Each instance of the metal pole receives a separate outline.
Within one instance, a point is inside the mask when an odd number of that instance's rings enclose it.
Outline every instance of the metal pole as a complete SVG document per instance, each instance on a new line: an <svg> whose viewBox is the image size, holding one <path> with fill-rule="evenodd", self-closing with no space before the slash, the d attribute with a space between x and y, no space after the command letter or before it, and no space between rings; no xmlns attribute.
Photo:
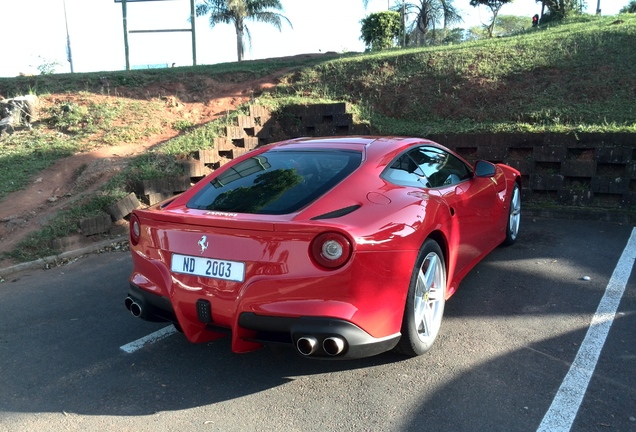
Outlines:
<svg viewBox="0 0 636 432"><path fill-rule="evenodd" d="M194 0L190 0L191 18L191 28L192 44L192 48L193 66L197 66L196 51L196 42L195 19L195 7Z"/></svg>
<svg viewBox="0 0 636 432"><path fill-rule="evenodd" d="M128 37L127 16L127 0L122 0L122 6L123 26L124 38L125 52L125 56L126 70L130 70L129 53Z"/></svg>
<svg viewBox="0 0 636 432"><path fill-rule="evenodd" d="M65 0L63 0L63 4L64 12L65 22L67 37L67 60L69 60L71 73L74 73L74 69L72 57L71 45L69 32L68 27L68 23L66 9Z"/></svg>
<svg viewBox="0 0 636 432"><path fill-rule="evenodd" d="M402 7L402 31L403 35L402 47L405 48L406 46L406 38L405 19L405 0L403 0Z"/></svg>
<svg viewBox="0 0 636 432"><path fill-rule="evenodd" d="M601 14L600 1L601 0L597 0L597 3L596 14L599 15Z"/></svg>

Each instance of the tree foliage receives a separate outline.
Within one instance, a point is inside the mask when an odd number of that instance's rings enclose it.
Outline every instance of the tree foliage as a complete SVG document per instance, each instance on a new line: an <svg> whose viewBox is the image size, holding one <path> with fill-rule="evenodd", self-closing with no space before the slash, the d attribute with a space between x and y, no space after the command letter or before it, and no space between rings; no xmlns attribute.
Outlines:
<svg viewBox="0 0 636 432"><path fill-rule="evenodd" d="M40 63L36 67L38 71L39 71L41 75L47 75L56 73L56 69L62 65L59 61L46 58L42 56L38 56Z"/></svg>
<svg viewBox="0 0 636 432"><path fill-rule="evenodd" d="M375 51L391 48L395 46L400 34L401 26L401 18L399 13L392 11L383 11L381 12L373 13L361 20L361 35L360 39L364 42L368 49Z"/></svg>
<svg viewBox="0 0 636 432"><path fill-rule="evenodd" d="M271 171L265 172L256 178L253 185L248 187L241 186L237 188L223 193L217 197L209 208L221 211L225 211L247 213L258 213L265 207L277 199L283 194L302 182L303 177L297 174L294 169L278 169Z"/></svg>
<svg viewBox="0 0 636 432"><path fill-rule="evenodd" d="M527 29L532 26L531 18L512 15L499 15L495 21L495 24L493 34L495 36L507 36L515 34Z"/></svg>
<svg viewBox="0 0 636 432"><path fill-rule="evenodd" d="M486 26L488 37L492 37L495 24L498 14L500 10L504 5L512 2L514 0L470 0L470 6L477 7L481 5L488 7L491 11L493 16L492 20L490 24Z"/></svg>
<svg viewBox="0 0 636 432"><path fill-rule="evenodd" d="M428 35L428 42L437 45L447 45L458 44L466 40L466 31L462 28L454 28L452 29L439 29L431 30Z"/></svg>
<svg viewBox="0 0 636 432"><path fill-rule="evenodd" d="M631 0L631 2L620 10L620 13L636 13L636 0Z"/></svg>
<svg viewBox="0 0 636 432"><path fill-rule="evenodd" d="M478 25L480 26L473 26L466 30L465 35L465 40L470 41L471 41L489 38L486 29L483 25Z"/></svg>
<svg viewBox="0 0 636 432"><path fill-rule="evenodd" d="M582 13L585 5L585 0L534 0L538 3L542 3L542 15L541 22L543 23L555 20L561 20L567 17L573 13ZM543 11L547 8L547 12L544 15Z"/></svg>
<svg viewBox="0 0 636 432"><path fill-rule="evenodd" d="M237 41L237 53L238 61L242 61L244 57L245 37L251 45L251 35L245 21L252 21L270 24L277 28L280 32L282 28L282 22L285 21L292 27L290 20L278 12L283 10L280 0L202 0L202 3L196 4L196 16L200 16L209 15L209 24L211 28L218 24L233 24L236 31Z"/></svg>

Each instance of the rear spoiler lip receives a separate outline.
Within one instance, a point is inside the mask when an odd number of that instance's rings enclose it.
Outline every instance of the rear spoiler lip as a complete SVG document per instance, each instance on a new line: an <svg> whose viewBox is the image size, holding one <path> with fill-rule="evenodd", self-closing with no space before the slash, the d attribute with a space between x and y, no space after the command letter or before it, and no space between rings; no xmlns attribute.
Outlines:
<svg viewBox="0 0 636 432"><path fill-rule="evenodd" d="M167 211L145 210L134 210L143 225L149 221L181 224L186 230L188 226L199 229L218 228L236 230L245 230L269 232L321 232L328 228L332 230L341 231L327 220L294 220L298 213L282 215L256 215L237 213L214 212L198 210L189 210L185 211L172 209ZM254 220L254 216L258 216L260 220Z"/></svg>

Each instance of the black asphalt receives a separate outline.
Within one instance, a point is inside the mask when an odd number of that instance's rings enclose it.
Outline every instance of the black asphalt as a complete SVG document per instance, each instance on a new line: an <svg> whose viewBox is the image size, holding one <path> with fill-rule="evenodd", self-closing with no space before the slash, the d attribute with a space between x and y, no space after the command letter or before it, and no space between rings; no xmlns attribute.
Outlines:
<svg viewBox="0 0 636 432"><path fill-rule="evenodd" d="M575 356L633 227L597 222L523 218L520 238L515 246L496 249L470 273L447 304L442 331L434 349L419 358L407 358L390 353L363 360L335 362L307 360L290 351L278 352L266 349L243 355L231 354L227 340L193 346L178 333L127 355L119 347L166 326L135 319L123 306L131 266L128 253L95 254L60 268L19 272L0 284L0 430L145 430L380 431L532 431L538 428ZM636 431L636 286L631 278L572 430L577 431Z"/></svg>

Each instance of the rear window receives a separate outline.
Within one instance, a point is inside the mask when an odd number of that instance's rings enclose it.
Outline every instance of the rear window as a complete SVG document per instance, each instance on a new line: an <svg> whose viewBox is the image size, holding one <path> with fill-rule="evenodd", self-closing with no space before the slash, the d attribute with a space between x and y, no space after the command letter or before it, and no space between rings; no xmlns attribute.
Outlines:
<svg viewBox="0 0 636 432"><path fill-rule="evenodd" d="M323 195L350 174L360 165L362 156L360 152L345 150L271 150L240 162L214 178L187 203L188 208L217 211L259 214L285 214L295 212Z"/></svg>

